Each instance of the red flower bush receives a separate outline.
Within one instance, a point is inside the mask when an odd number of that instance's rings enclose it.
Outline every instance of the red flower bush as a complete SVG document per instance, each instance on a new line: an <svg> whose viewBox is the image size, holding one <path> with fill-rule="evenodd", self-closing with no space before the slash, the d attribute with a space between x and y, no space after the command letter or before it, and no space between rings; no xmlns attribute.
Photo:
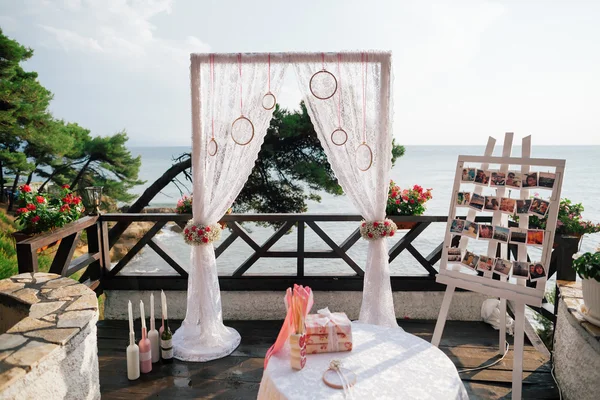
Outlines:
<svg viewBox="0 0 600 400"><path fill-rule="evenodd" d="M402 189L391 180L388 195L388 199L386 207L386 211L387 215L421 215L426 211L425 203L432 198L431 189L425 189L418 185L414 185L412 189Z"/></svg>
<svg viewBox="0 0 600 400"><path fill-rule="evenodd" d="M59 192L54 195L33 193L30 185L22 185L20 190L16 221L24 232L29 233L39 233L61 227L72 221L79 219L83 212L84 208L80 197L73 194L70 190L68 185L63 185Z"/></svg>

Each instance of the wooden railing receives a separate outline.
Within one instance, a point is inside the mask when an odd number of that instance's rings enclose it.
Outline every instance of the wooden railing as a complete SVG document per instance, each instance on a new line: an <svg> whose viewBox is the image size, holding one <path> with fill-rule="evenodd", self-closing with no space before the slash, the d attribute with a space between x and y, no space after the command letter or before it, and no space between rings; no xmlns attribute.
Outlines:
<svg viewBox="0 0 600 400"><path fill-rule="evenodd" d="M99 292L102 275L106 269L110 267L107 236L107 227L105 223L101 223L98 216L86 216L61 228L17 242L16 247L19 273L32 272L38 272L38 256L39 250L60 241L50 268L49 272L68 277L86 268L79 281ZM80 241L83 230L87 236L88 249L87 253L73 259L74 253Z"/></svg>
<svg viewBox="0 0 600 400"><path fill-rule="evenodd" d="M224 216L221 222L225 222L232 233L220 243L215 251L217 258L238 239L250 246L253 252L246 260L236 267L231 275L219 277L221 290L283 290L295 283L309 285L315 290L362 290L364 271L348 252L360 238L358 224L363 217L359 215L337 214L234 214ZM101 216L101 221L113 223L154 222L153 226L147 232L117 263L114 267L105 273L102 284L105 289L118 290L132 289L143 290L167 289L172 290L187 290L187 273L173 254L158 241L154 240L154 236L170 221L182 226L192 217L184 214L125 214L106 214ZM423 268L425 275L405 276L392 276L392 289L396 291L418 291L443 290L445 286L435 283L436 270L434 266L441 257L442 242L429 254L423 255L414 247L413 242L433 223L447 223L447 216L404 216L391 218L399 225L411 225L409 230L388 250L390 263L405 251L411 254ZM122 274L122 270L146 245L153 250L174 269L177 275L150 276L140 275L130 276ZM247 275L246 272L261 258L289 258L296 259L296 273L292 275ZM352 275L318 276L305 275L305 259L341 259L352 271ZM338 245L326 232L322 226L322 222L355 222L357 228ZM248 222L271 223L280 225L278 229L262 244L256 242L242 224ZM293 227L296 227L296 250L272 250L273 246ZM306 249L305 231L307 227L317 234L329 248L327 251ZM491 222L491 217L479 217L478 222Z"/></svg>
<svg viewBox="0 0 600 400"><path fill-rule="evenodd" d="M364 272L360 265L350 256L349 251L360 238L358 223L363 218L359 215L337 214L232 214L223 217L222 222L226 223L231 232L215 249L216 257L220 256L238 239L251 246L252 252L248 258L235 268L231 275L219 277L221 290L283 290L295 283L309 285L315 290L343 290L362 291ZM192 215L166 213L154 214L150 213L132 214L124 213L85 217L60 229L16 243L20 273L38 271L37 250L56 241L61 241L49 271L65 276L70 276L86 267L80 279L100 293L105 289L114 290L186 290L188 274L168 248L155 239L155 235L170 221L182 227ZM391 276L391 283L393 291L433 291L444 290L446 286L435 283L436 265L441 256L442 242L428 255L421 254L412 243L433 223L447 223L447 216L408 216L391 218L400 226L410 224L410 229L388 250L390 264L403 252L411 253L426 274L410 276ZM118 223L127 225L135 222L153 222L154 224L112 268L109 253L111 246L108 239L108 224ZM124 267L146 246L158 254L177 273L163 276L149 275L126 275L122 273ZM246 274L258 260L264 258L291 258L296 260L296 274L250 275ZM324 276L305 275L305 259L342 259L351 270L351 274ZM550 276L556 272L559 279L575 279L569 273L571 252L562 249L553 255L553 261L550 267ZM321 224L325 222L355 222L357 228L339 244L328 235ZM272 223L280 227L263 243L257 243L242 225L249 222ZM296 250L272 250L274 246L292 227L296 227ZM329 250L317 250L306 248L305 233L307 226L327 244ZM84 229L87 233L88 253L72 260L75 248ZM555 313L550 304L546 303L537 311L552 319ZM477 217L476 222L491 222L491 217ZM506 259L516 250L508 245ZM496 253L500 257L500 245Z"/></svg>

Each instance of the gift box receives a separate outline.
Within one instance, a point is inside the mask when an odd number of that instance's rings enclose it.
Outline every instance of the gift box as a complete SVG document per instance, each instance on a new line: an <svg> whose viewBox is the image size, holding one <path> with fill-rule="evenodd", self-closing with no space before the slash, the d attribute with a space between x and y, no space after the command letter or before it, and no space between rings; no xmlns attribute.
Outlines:
<svg viewBox="0 0 600 400"><path fill-rule="evenodd" d="M307 354L311 354L331 352L348 351L352 350L352 340L351 323L345 313L332 313L327 308L319 310L317 314L309 314L306 318L306 350Z"/></svg>

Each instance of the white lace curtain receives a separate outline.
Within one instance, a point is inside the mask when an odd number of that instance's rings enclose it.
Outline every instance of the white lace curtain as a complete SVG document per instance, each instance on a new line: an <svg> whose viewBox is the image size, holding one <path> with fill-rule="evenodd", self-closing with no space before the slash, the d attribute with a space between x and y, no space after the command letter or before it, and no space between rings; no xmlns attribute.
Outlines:
<svg viewBox="0 0 600 400"><path fill-rule="evenodd" d="M241 64L235 55L194 55L191 59L192 123L193 136L192 140L193 208L194 222L207 225L214 224L223 216L241 191L255 163L274 110L265 110L262 106L262 99L268 89L270 67L270 86L273 93L279 92L286 63L270 62L267 55L241 55ZM187 361L207 361L228 355L239 345L240 337L236 330L224 326L214 247L210 244L192 247L191 266L189 270L186 318L173 337L174 354L176 358ZM254 124L254 138L245 146L234 143L231 136L232 124L242 113ZM214 119L214 138L218 145L215 156L212 141ZM237 136L238 141L244 143L250 136Z"/></svg>
<svg viewBox="0 0 600 400"><path fill-rule="evenodd" d="M391 164L390 77L391 58L389 53L348 53L319 55L294 53L290 54L241 54L241 61L236 54L193 54L191 58L192 124L193 135L192 168L194 187L193 213L195 223L215 224L232 204L248 179L257 157L272 116L272 111L262 108L263 97L269 90L278 95L286 65L294 64L312 122L340 184L364 218L370 221L384 219ZM185 319L173 337L175 358L187 361L207 361L228 355L239 345L240 337L236 331L223 325L221 302L214 247L210 244L193 247L188 281L187 310ZM369 242L360 321L385 326L397 326L393 306L386 240ZM311 77L324 66L338 78L338 91L332 98L325 100L316 99L308 90ZM242 114L254 123L254 137L245 147L232 141L232 122ZM373 163L367 171L359 171L355 152L363 141L373 150ZM331 141L331 134L340 124L349 137L344 145L336 146ZM210 156L214 151L213 133L217 146L215 156ZM247 136L238 139L245 143ZM363 125L367 129L363 138Z"/></svg>
<svg viewBox="0 0 600 400"><path fill-rule="evenodd" d="M315 62L306 62L304 57L292 56L300 87L312 122L338 181L362 216L368 221L384 220L391 165L392 134L390 113L391 105L391 53L342 53L337 54L327 54ZM369 241L362 300L359 321L367 323L386 326L397 326L393 304L386 239ZM330 99L320 100L310 92L309 85L312 76L323 67L337 77L338 90ZM360 171L359 164L363 169L367 165L362 154L357 154L357 150L363 141L373 150L373 161L368 171ZM340 126L349 135L346 144L339 146L333 143L331 135ZM335 143L344 141L337 137Z"/></svg>

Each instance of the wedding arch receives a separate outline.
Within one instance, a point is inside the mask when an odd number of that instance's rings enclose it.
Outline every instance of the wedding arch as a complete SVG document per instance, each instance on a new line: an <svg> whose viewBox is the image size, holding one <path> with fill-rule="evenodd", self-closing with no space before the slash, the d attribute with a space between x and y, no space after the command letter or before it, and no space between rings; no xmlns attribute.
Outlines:
<svg viewBox="0 0 600 400"><path fill-rule="evenodd" d="M193 217L195 223L212 226L222 217L241 191L253 168L270 122L286 68L291 64L296 72L300 89L313 125L339 183L366 221L384 221L392 157L391 90L391 52L341 52L337 53L283 53L191 54L192 135ZM175 358L187 361L206 361L227 356L240 344L240 334L223 324L221 302L214 247L209 243L192 247L191 266L189 270L186 317L173 337ZM386 240L369 240L362 301L359 320L366 323L397 327L393 303Z"/></svg>

